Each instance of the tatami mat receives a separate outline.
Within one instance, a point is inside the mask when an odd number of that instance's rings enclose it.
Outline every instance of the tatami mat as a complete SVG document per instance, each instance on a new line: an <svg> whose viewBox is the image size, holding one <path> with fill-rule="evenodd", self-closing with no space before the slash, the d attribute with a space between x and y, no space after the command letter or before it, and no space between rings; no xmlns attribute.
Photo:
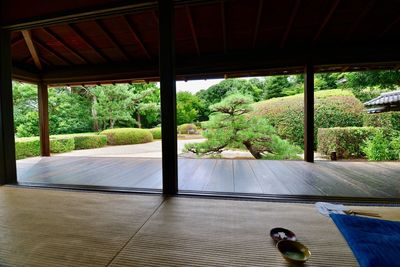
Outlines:
<svg viewBox="0 0 400 267"><path fill-rule="evenodd" d="M346 242L331 220L317 213L313 205L213 199L178 197L165 199L156 195L114 194L79 192L8 187L0 187L0 266L179 266L289 266L275 248L269 236L269 230L274 227L285 227L295 232L299 240L311 249L313 256L305 266L359 266ZM388 214L394 208L384 208Z"/></svg>
<svg viewBox="0 0 400 267"><path fill-rule="evenodd" d="M156 209L162 201L160 196L125 195L72 192L53 190L15 188L2 186L0 190L0 266L105 266L109 263L122 247L140 228Z"/></svg>
<svg viewBox="0 0 400 267"><path fill-rule="evenodd" d="M312 252L312 257L306 266L358 266L347 244L330 219L317 214L313 205L285 204L258 202L181 198L171 198L166 201L112 263L112 266L289 266L275 248L269 237L269 229L278 226L288 228L296 233L300 241L309 247Z"/></svg>

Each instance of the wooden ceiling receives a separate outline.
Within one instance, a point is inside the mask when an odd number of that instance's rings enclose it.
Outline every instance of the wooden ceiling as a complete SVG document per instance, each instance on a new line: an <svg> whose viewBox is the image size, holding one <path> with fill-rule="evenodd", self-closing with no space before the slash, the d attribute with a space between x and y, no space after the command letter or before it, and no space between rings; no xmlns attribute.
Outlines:
<svg viewBox="0 0 400 267"><path fill-rule="evenodd" d="M302 72L305 59L312 56L318 71L350 71L354 70L400 68L400 1L392 0L380 1L368 0L283 0L279 1L261 0L182 1L175 1L176 54L178 79L248 76ZM158 62L159 40L157 3L153 1L109 1L105 0L87 1L58 1L50 4L45 0L35 1L16 0L3 3L2 28L12 30L11 42L13 63L15 67L15 78L25 80L34 79L37 75L50 84L109 82L158 79ZM23 3L27 3L24 8L19 8Z"/></svg>

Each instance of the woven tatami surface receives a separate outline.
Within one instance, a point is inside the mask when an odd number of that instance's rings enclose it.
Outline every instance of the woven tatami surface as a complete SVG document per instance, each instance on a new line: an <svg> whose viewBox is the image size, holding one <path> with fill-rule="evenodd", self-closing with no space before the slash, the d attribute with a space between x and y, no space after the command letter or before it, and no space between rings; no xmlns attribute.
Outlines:
<svg viewBox="0 0 400 267"><path fill-rule="evenodd" d="M5 187L0 187L0 266L194 266L288 266L273 245L268 235L269 228L279 226L288 228L296 233L300 241L309 247L313 254L311 260L304 266L358 266L345 241L330 219L317 214L312 205L189 198L170 198L163 200L160 196L108 194Z"/></svg>
<svg viewBox="0 0 400 267"><path fill-rule="evenodd" d="M123 245L137 232L162 201L161 197L154 196L104 194L16 188L2 186L0 190L0 266L106 266L120 250Z"/></svg>

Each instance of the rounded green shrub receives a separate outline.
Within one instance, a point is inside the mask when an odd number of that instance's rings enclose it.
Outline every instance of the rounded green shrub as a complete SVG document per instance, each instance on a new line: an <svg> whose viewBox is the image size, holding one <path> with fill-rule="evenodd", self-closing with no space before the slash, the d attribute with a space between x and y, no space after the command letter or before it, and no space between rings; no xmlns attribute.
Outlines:
<svg viewBox="0 0 400 267"><path fill-rule="evenodd" d="M151 132L147 129L129 128L118 128L116 129L111 129L105 130L101 132L101 135L106 135L107 137L107 141L108 145L118 145L137 144L151 142L153 141L153 137Z"/></svg>
<svg viewBox="0 0 400 267"><path fill-rule="evenodd" d="M363 116L363 124L364 126L383 127L388 128L392 128L395 130L400 130L400 112L385 112L381 113L369 114L365 113Z"/></svg>
<svg viewBox="0 0 400 267"><path fill-rule="evenodd" d="M380 128L370 127L336 127L332 128L318 128L318 152L325 155L329 156L332 152L336 152L337 158L340 159L358 158L364 156L361 149L365 141L373 137Z"/></svg>
<svg viewBox="0 0 400 267"><path fill-rule="evenodd" d="M23 159L23 158L39 156L40 154L40 142L38 137L33 137L31 138L16 138L15 142L16 154L16 159Z"/></svg>
<svg viewBox="0 0 400 267"><path fill-rule="evenodd" d="M161 131L161 127L159 127L155 128L149 129L153 137L153 139L160 139L162 138Z"/></svg>
<svg viewBox="0 0 400 267"><path fill-rule="evenodd" d="M98 148L103 147L107 145L107 136L105 135L98 135L92 134L94 135L75 135L73 136L75 144L75 150L80 149L87 149Z"/></svg>
<svg viewBox="0 0 400 267"><path fill-rule="evenodd" d="M196 125L192 124L183 124L179 126L178 127L178 134L194 134L197 132L197 128Z"/></svg>
<svg viewBox="0 0 400 267"><path fill-rule="evenodd" d="M363 120L363 105L350 91L337 89L335 90L327 90L315 92L315 103L314 107L315 113L315 135L316 137L318 128L345 127L362 126ZM277 98L259 102L254 105L254 110L251 116L257 115L266 117L277 130L278 135L303 148L304 146L304 94L299 94L292 96ZM315 139L315 145L317 145L317 139Z"/></svg>
<svg viewBox="0 0 400 267"><path fill-rule="evenodd" d="M75 145L74 138L72 137L51 137L50 140L50 149L51 153L60 153L69 152L75 149Z"/></svg>

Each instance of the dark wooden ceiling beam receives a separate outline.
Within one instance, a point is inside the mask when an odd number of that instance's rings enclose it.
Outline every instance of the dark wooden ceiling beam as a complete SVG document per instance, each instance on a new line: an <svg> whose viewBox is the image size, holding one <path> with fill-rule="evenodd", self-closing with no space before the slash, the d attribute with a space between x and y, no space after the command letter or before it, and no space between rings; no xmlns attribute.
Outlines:
<svg viewBox="0 0 400 267"><path fill-rule="evenodd" d="M263 8L263 4L264 0L259 0L258 9L257 11L256 22L254 29L253 41L252 44L253 48L255 48L258 37L259 30L261 18Z"/></svg>
<svg viewBox="0 0 400 267"><path fill-rule="evenodd" d="M35 84L40 81L40 79L39 74L31 71L26 70L18 66L15 66L18 64L14 63L13 62L12 74L12 78L15 80L22 81L30 83L35 83Z"/></svg>
<svg viewBox="0 0 400 267"><path fill-rule="evenodd" d="M103 53L100 49L96 48L96 47L84 33L79 28L79 27L74 24L70 24L66 25L63 26L67 27L75 35L87 46L94 51L103 62L109 62L111 61L109 57Z"/></svg>
<svg viewBox="0 0 400 267"><path fill-rule="evenodd" d="M362 11L360 15L357 17L355 21L349 29L344 39L346 41L350 39L359 26L362 21L367 15L375 4L376 0L370 0Z"/></svg>
<svg viewBox="0 0 400 267"><path fill-rule="evenodd" d="M127 25L128 29L132 36L135 41L141 49L145 55L150 61L151 57L151 56L148 51L144 45L144 44L137 34L136 31L137 31L134 26L132 22L125 16L122 17L122 18L125 24ZM158 24L158 19L157 22Z"/></svg>
<svg viewBox="0 0 400 267"><path fill-rule="evenodd" d="M33 39L33 42L39 47L44 50L50 55L51 55L56 58L64 64L69 65L73 65L73 62L67 58L62 55L54 49L48 46L44 43L38 39Z"/></svg>
<svg viewBox="0 0 400 267"><path fill-rule="evenodd" d="M269 50L262 53L256 51L249 53L232 55L228 54L224 55L205 56L199 57L195 56L190 58L185 57L177 58L177 77L184 78L193 77L209 78L214 77L224 77L224 74L234 75L238 73L242 75L250 73L256 73L260 75L274 74L286 74L301 73L304 67L304 63L311 51L306 51L302 49L286 49ZM336 47L313 49L312 54L317 71L340 71L349 66L349 70L355 70L360 67L391 69L396 65L400 63L400 53L396 45L387 46L373 45L366 47ZM80 83L110 81L126 81L138 79L158 80L158 62L155 60L152 61L144 61L140 64L117 65L113 64L100 66L84 66L59 68L45 71L43 75L46 82L53 85L57 84Z"/></svg>
<svg viewBox="0 0 400 267"><path fill-rule="evenodd" d="M82 62L82 63L89 64L89 62L82 54L77 51L76 51L56 33L50 29L42 28L42 32L43 31L48 35L52 37L52 38L56 40L70 53Z"/></svg>
<svg viewBox="0 0 400 267"><path fill-rule="evenodd" d="M192 16L190 7L188 6L186 6L185 9L191 31L193 42L194 43L197 55L201 56L200 55L200 50L197 38L196 30L195 29Z"/></svg>
<svg viewBox="0 0 400 267"><path fill-rule="evenodd" d="M226 55L227 52L227 39L226 26L225 9L225 5L224 0L221 0L220 4L221 14L222 33L223 41L223 50Z"/></svg>
<svg viewBox="0 0 400 267"><path fill-rule="evenodd" d="M340 1L341 0L334 0L331 6L328 11L328 12L324 18L324 19L313 38L313 42L316 42L318 39L320 35L329 21L337 7Z"/></svg>
<svg viewBox="0 0 400 267"><path fill-rule="evenodd" d="M120 55L122 55L125 61L129 61L129 60L131 57L130 56L118 42L111 32L109 31L101 20L95 20L94 22L109 42L116 48Z"/></svg>
<svg viewBox="0 0 400 267"><path fill-rule="evenodd" d="M384 37L392 28L400 22L400 16L398 16L378 35L378 39L380 39Z"/></svg>
<svg viewBox="0 0 400 267"><path fill-rule="evenodd" d="M25 30L21 31L29 51L36 67L37 67L37 69L41 70L43 69L38 53L36 48L34 44L32 39L31 32L27 30Z"/></svg>
<svg viewBox="0 0 400 267"><path fill-rule="evenodd" d="M300 0L296 0L295 4L291 12L288 23L287 23L285 31L280 43L280 48L283 48L285 45L288 38L290 32L292 28L294 20L296 16L301 2Z"/></svg>

